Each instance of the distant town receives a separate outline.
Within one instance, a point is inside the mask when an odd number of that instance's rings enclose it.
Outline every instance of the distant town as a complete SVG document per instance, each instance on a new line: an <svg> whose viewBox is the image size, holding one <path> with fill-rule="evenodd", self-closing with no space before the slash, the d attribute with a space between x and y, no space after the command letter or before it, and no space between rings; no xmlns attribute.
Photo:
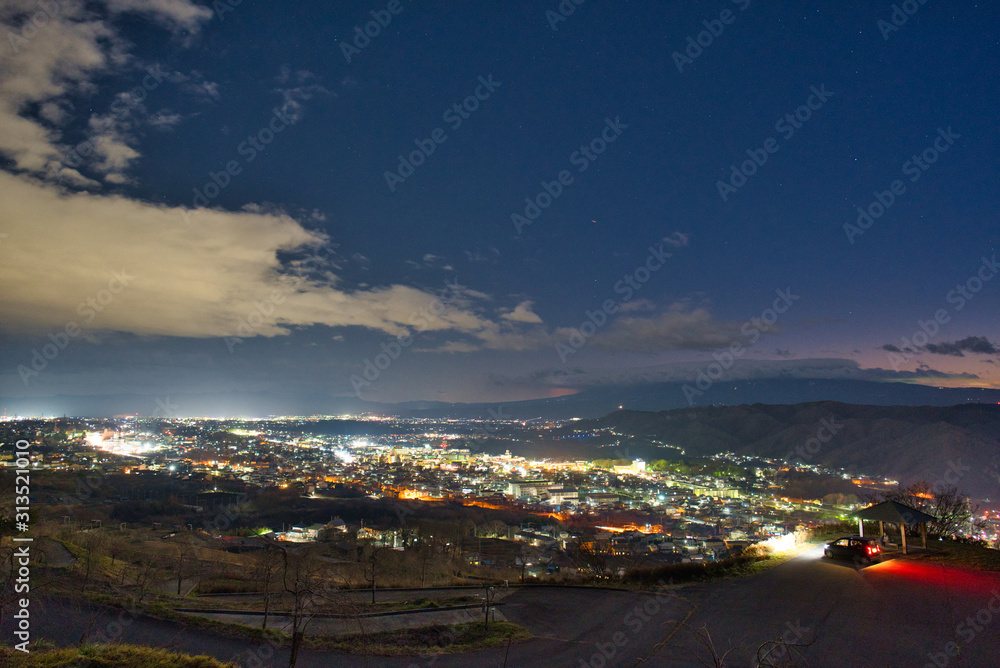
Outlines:
<svg viewBox="0 0 1000 668"><path fill-rule="evenodd" d="M851 512L866 505L865 494L898 487L898 481L871 477L859 471L829 470L816 465L719 453L710 457L686 458L683 443L644 443L663 455L659 459L631 456L640 437L608 430L578 429L575 421L443 420L389 418L365 415L251 419L172 419L123 416L112 419L7 419L4 428L32 436L32 471L68 472L84 481L99 475L101 487L112 478L122 480L120 498L96 498L84 488L48 502L67 502L79 512L66 514L66 521L88 522L85 510L128 500L151 503L169 496L193 527L220 539L308 542L346 538L402 551L421 544L418 528L406 519L423 517L427 510L467 507L491 510L463 545L461 558L469 565L520 568L523 576L543 578L555 574L621 572L633 566L719 560L749 545L847 519ZM293 495L299 508L315 502L362 498L389 504L390 516L329 517L321 521L286 516L279 525L243 528L239 504L268 490ZM533 458L532 450L565 446L570 449L583 442L602 456ZM982 510L974 536L996 545L1000 532L998 514ZM15 467L13 450L1 451L0 466ZM119 521L123 515L94 514L93 522ZM235 508L231 517L218 509ZM212 517L199 523L190 518Z"/></svg>

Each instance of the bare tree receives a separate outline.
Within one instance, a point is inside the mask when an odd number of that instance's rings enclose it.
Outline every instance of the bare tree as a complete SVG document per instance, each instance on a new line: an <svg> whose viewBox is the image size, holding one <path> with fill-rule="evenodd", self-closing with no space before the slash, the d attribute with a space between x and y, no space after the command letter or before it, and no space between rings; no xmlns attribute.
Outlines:
<svg viewBox="0 0 1000 668"><path fill-rule="evenodd" d="M487 535L497 538L508 538L508 526L502 521L498 519L494 519L487 523L486 527L487 531Z"/></svg>
<svg viewBox="0 0 1000 668"><path fill-rule="evenodd" d="M137 602L141 602L149 593L158 582L163 578L164 572L159 563L145 555L138 554L138 561L134 563L134 581L138 595Z"/></svg>
<svg viewBox="0 0 1000 668"><path fill-rule="evenodd" d="M176 595L180 596L182 592L182 584L185 577L190 577L196 574L198 569L198 560L194 545L187 539L175 544L174 557L173 562L177 580Z"/></svg>
<svg viewBox="0 0 1000 668"><path fill-rule="evenodd" d="M255 558L254 569L257 581L261 583L263 588L263 598L264 604L262 630L266 631L269 613L272 590L276 578L283 561L281 551L273 545L269 543L262 551L258 552Z"/></svg>
<svg viewBox="0 0 1000 668"><path fill-rule="evenodd" d="M115 565L116 561L124 555L128 547L128 540L120 533L106 538L105 545L107 553L111 558L111 566Z"/></svg>
<svg viewBox="0 0 1000 668"><path fill-rule="evenodd" d="M314 547L294 548L280 547L282 558L282 581L285 592L291 596L293 604L292 611L292 642L289 660L289 668L295 667L304 638L305 629L315 613L315 597L324 596L329 582L322 577L323 565Z"/></svg>
<svg viewBox="0 0 1000 668"><path fill-rule="evenodd" d="M86 565L84 579L81 587L81 591L85 590L88 586L93 569L94 562L99 558L104 538L101 532L97 530L92 529L82 532L81 536L84 550L86 551L85 557Z"/></svg>
<svg viewBox="0 0 1000 668"><path fill-rule="evenodd" d="M514 557L514 565L519 566L521 570L520 575L520 582L524 584L529 557L529 552L525 543L518 541Z"/></svg>
<svg viewBox="0 0 1000 668"><path fill-rule="evenodd" d="M420 587L426 586L426 580L427 568L433 560L435 553L435 549L433 545L423 542L414 543L412 548L406 551L414 556L420 568Z"/></svg>
<svg viewBox="0 0 1000 668"><path fill-rule="evenodd" d="M371 587L371 603L375 604L377 579L380 575L383 567L383 557L382 553L386 548L370 543L364 547L362 561L365 581L369 583Z"/></svg>
<svg viewBox="0 0 1000 668"><path fill-rule="evenodd" d="M610 570L609 560L612 555L612 551L610 541L592 539L583 541L572 551L573 556L581 561L594 573L600 577L606 577Z"/></svg>
<svg viewBox="0 0 1000 668"><path fill-rule="evenodd" d="M911 507L938 518L928 523L929 533L943 535L956 534L967 528L974 530L981 527L975 518L979 510L979 505L973 505L969 497L959 492L956 486L943 487L925 482L919 482L906 486L899 485L896 489L875 492L863 495L863 499L869 503L892 501Z"/></svg>

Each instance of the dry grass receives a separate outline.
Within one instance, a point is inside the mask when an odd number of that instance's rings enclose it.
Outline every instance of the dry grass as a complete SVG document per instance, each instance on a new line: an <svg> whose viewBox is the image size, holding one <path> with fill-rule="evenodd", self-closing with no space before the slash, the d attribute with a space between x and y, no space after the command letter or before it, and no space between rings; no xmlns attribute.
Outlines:
<svg viewBox="0 0 1000 668"><path fill-rule="evenodd" d="M90 668L231 668L235 664L222 662L210 657L174 653L159 649L130 645L84 645L84 646L60 649L34 649L28 654L10 648L0 647L0 664L12 668L68 668L82 666Z"/></svg>

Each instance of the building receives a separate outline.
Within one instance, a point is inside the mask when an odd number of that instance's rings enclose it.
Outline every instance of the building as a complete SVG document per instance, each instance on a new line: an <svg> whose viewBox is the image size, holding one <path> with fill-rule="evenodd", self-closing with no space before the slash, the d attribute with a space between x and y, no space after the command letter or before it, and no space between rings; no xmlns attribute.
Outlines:
<svg viewBox="0 0 1000 668"><path fill-rule="evenodd" d="M507 487L507 494L514 498L540 497L543 491L545 491L553 484L549 481L545 480L525 480L523 481L509 481Z"/></svg>
<svg viewBox="0 0 1000 668"><path fill-rule="evenodd" d="M575 504L579 502L579 497L578 490L573 488L555 487L550 487L541 493L540 497L542 501L546 502L553 505L563 505L567 503L571 503Z"/></svg>
<svg viewBox="0 0 1000 668"><path fill-rule="evenodd" d="M635 474L644 473L646 470L646 464L644 460L640 459L635 459L631 464L625 465L614 465L614 472L619 475L628 474Z"/></svg>

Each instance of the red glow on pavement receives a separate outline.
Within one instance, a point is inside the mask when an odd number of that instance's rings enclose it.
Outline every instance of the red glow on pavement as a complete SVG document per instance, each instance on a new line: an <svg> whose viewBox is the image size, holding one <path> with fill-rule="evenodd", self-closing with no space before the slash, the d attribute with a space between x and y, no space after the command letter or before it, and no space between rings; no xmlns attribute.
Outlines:
<svg viewBox="0 0 1000 668"><path fill-rule="evenodd" d="M874 571L921 582L929 586L972 592L987 592L1000 586L1000 573L979 572L963 570L926 562L920 562L902 558L888 560L864 570Z"/></svg>

